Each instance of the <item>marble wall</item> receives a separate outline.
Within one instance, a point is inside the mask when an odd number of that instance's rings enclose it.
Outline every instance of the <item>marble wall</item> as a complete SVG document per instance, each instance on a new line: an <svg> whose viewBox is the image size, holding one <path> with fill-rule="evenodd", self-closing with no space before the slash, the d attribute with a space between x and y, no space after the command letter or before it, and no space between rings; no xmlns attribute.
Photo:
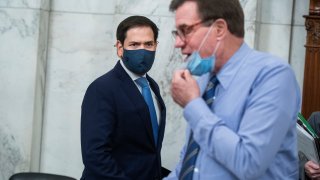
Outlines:
<svg viewBox="0 0 320 180"><path fill-rule="evenodd" d="M0 140L0 179L7 179L13 172L28 171L37 171L61 174L79 178L83 168L80 147L80 114L82 98L88 85L96 78L111 69L118 60L114 46L116 26L125 18L131 15L145 15L154 21L159 27L159 43L154 66L150 73L158 82L168 110L166 130L162 153L164 166L172 170L179 158L179 152L185 137L185 122L181 116L182 111L171 99L169 90L172 72L181 66L181 53L173 47L174 41L170 33L174 26L174 14L168 11L170 1L156 0L152 1L142 0L67 0L0 0ZM240 0L245 12L246 42L252 47L278 55L290 63L294 69L301 86L303 78L305 32L303 15L308 13L308 2L304 0L297 1L285 0L280 1L274 0L265 1L259 0Z"/></svg>
<svg viewBox="0 0 320 180"><path fill-rule="evenodd" d="M305 50L304 45L306 42L306 32L304 24L305 20L302 15L308 15L309 1L305 0L299 0L295 1L289 0L270 0L268 1L258 0L258 7L259 11L257 15L256 32L255 47L262 51L270 52L282 58L286 61L290 63L295 72L298 81L301 88L302 88L303 84L304 60L305 58Z"/></svg>
<svg viewBox="0 0 320 180"><path fill-rule="evenodd" d="M43 0L0 0L0 83L0 145L0 179L7 179L12 173L22 171L29 171L33 169L38 169L40 157L40 151L44 93L47 44L47 40L49 9L49 1Z"/></svg>

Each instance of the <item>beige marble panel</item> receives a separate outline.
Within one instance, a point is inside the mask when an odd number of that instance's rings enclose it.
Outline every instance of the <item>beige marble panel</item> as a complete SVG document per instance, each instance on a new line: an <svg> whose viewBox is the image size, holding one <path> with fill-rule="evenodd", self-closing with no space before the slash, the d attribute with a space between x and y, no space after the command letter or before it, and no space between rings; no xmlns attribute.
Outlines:
<svg viewBox="0 0 320 180"><path fill-rule="evenodd" d="M52 11L68 12L79 13L101 14L114 14L116 9L116 4L117 0L52 0L52 4L51 7Z"/></svg>
<svg viewBox="0 0 320 180"><path fill-rule="evenodd" d="M27 9L16 8L0 8L0 80L1 84L0 93L0 159L0 179L8 179L10 175L16 172L35 170L34 168L38 165L35 161L40 158L40 154L33 154L32 147L39 147L40 140L32 137L41 135L36 133L41 127L43 101L44 73L44 68L46 53L46 31L48 14L46 11L37 10L26 8Z"/></svg>
<svg viewBox="0 0 320 180"><path fill-rule="evenodd" d="M1 0L0 3L0 7L15 8L25 8L38 9L49 10L50 8L50 0Z"/></svg>
<svg viewBox="0 0 320 180"><path fill-rule="evenodd" d="M48 50L48 66L47 73L46 94L45 111L43 131L42 146L41 171L67 175L79 178L83 169L80 144L80 124L81 104L86 89L93 80L102 75L113 67L116 61L111 54L113 48L113 22L114 17L110 15L82 14L53 12L50 17L50 30Z"/></svg>

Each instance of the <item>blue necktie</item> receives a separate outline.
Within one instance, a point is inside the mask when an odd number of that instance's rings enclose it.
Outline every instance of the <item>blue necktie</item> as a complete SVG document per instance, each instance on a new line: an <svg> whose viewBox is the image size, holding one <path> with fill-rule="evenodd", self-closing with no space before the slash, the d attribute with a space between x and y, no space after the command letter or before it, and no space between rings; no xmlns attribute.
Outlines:
<svg viewBox="0 0 320 180"><path fill-rule="evenodd" d="M155 145L157 145L158 133L158 124L156 112L153 101L151 93L147 79L144 77L142 77L135 80L135 81L142 89L142 96L143 96L146 103L147 103L150 114L151 121L153 132L154 139L155 141Z"/></svg>
<svg viewBox="0 0 320 180"><path fill-rule="evenodd" d="M191 131L190 137L185 156L183 160L182 167L180 173L179 180L192 180L197 156L200 150L200 147L196 141L194 141L193 136L193 132ZM215 89L218 83L218 81L215 75L210 78L210 80L206 88L205 92L202 97L203 97L210 109L214 99Z"/></svg>

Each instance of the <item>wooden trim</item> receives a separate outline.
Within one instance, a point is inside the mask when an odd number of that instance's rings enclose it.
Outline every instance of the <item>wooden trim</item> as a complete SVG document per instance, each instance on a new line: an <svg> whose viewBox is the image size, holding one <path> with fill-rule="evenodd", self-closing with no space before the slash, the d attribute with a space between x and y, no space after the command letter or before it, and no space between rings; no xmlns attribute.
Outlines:
<svg viewBox="0 0 320 180"><path fill-rule="evenodd" d="M304 16L306 20L305 25L307 33L306 50L305 62L304 79L302 99L302 114L307 118L315 111L320 111L320 1L316 0L310 0L309 15Z"/></svg>

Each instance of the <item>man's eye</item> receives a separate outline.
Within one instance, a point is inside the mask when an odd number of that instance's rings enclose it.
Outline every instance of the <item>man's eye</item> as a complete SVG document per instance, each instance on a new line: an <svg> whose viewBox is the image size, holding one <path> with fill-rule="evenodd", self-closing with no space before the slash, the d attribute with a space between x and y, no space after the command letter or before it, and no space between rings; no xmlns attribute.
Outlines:
<svg viewBox="0 0 320 180"><path fill-rule="evenodd" d="M146 43L146 46L151 47L153 46L153 43Z"/></svg>
<svg viewBox="0 0 320 180"><path fill-rule="evenodd" d="M130 44L130 46L138 46L138 43L132 43L134 44Z"/></svg>
<svg viewBox="0 0 320 180"><path fill-rule="evenodd" d="M190 28L184 28L182 31L184 35L189 35L187 34L191 33L192 29Z"/></svg>

